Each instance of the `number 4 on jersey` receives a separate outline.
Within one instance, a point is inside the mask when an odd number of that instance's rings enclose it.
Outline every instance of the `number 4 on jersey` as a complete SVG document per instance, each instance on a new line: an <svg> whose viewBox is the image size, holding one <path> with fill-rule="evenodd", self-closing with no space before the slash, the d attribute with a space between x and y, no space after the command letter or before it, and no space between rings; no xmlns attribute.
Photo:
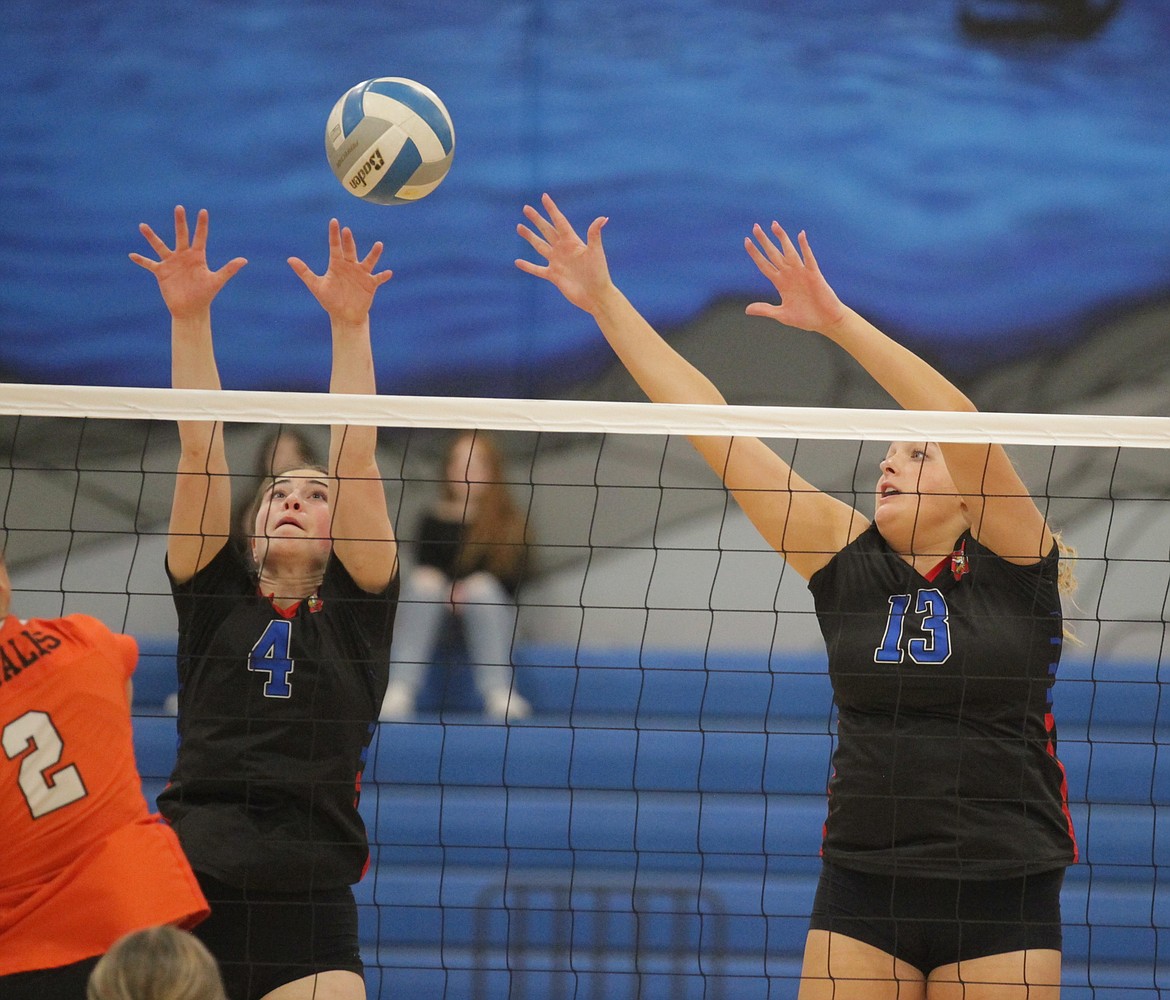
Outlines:
<svg viewBox="0 0 1170 1000"><path fill-rule="evenodd" d="M295 661L289 658L292 622L284 619L272 620L250 651L247 669L269 675L263 690L264 697L286 699L291 697L291 685L289 679L295 668Z"/></svg>

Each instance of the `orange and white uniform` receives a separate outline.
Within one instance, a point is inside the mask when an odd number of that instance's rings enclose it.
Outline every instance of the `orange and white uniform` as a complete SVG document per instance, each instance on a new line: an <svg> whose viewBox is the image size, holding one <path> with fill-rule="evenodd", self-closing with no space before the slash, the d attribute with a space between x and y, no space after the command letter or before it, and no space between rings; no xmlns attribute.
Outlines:
<svg viewBox="0 0 1170 1000"><path fill-rule="evenodd" d="M73 615L58 619L23 621L9 614L0 628L0 976L67 965L104 953L121 935L143 927L169 923L191 928L208 914L207 904L172 830L151 812L144 797L134 755L127 683L137 663L137 643L129 636L115 633L91 616Z"/></svg>

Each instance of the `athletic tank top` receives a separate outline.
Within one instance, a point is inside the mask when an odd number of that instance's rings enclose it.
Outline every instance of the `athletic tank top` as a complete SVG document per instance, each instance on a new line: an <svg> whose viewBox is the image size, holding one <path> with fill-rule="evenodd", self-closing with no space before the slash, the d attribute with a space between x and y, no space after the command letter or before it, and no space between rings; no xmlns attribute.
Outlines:
<svg viewBox="0 0 1170 1000"><path fill-rule="evenodd" d="M873 525L812 576L809 584L825 643L837 714L836 739L823 846L826 859L860 871L939 877L1004 878L1066 866L1077 858L1063 768L1056 756L1057 735L1050 698L1063 640L1056 550L1032 566L1019 566L1001 559L966 532L956 543L955 553L932 579L925 578L890 549Z"/></svg>
<svg viewBox="0 0 1170 1000"><path fill-rule="evenodd" d="M160 812L173 824L194 867L232 885L291 891L347 885L360 880L368 860L367 834L358 810L361 776L387 681L390 643L399 586L397 576L380 595L362 591L336 557L330 556L320 590L284 615L258 592L255 577L234 546L227 545L186 584L172 586L179 624L179 748L170 784L159 797Z"/></svg>

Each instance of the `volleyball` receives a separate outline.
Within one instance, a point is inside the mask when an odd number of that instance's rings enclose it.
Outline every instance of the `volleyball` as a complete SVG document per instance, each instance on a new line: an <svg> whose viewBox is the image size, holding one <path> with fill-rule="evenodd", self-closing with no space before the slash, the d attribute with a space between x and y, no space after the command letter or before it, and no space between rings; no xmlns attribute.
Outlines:
<svg viewBox="0 0 1170 1000"><path fill-rule="evenodd" d="M413 203L429 194L441 183L450 168L454 151L454 126L446 107L432 90L413 80L395 77L377 77L355 85L338 99L327 119L325 139L326 153L333 172L346 190L367 202L384 205Z"/></svg>

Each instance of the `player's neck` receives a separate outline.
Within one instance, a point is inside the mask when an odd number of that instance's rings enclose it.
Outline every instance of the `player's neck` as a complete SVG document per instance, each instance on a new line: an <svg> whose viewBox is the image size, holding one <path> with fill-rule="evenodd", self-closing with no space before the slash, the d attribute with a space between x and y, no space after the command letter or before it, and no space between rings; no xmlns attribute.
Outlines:
<svg viewBox="0 0 1170 1000"><path fill-rule="evenodd" d="M908 524L902 519L883 526L882 533L888 545L904 560L918 569L935 565L939 560L953 551L957 540L969 526L965 519L959 516L936 518L920 516Z"/></svg>
<svg viewBox="0 0 1170 1000"><path fill-rule="evenodd" d="M313 595L319 589L322 579L321 572L297 572L290 569L278 572L269 567L262 567L258 575L258 587L261 593L279 605L286 606Z"/></svg>

